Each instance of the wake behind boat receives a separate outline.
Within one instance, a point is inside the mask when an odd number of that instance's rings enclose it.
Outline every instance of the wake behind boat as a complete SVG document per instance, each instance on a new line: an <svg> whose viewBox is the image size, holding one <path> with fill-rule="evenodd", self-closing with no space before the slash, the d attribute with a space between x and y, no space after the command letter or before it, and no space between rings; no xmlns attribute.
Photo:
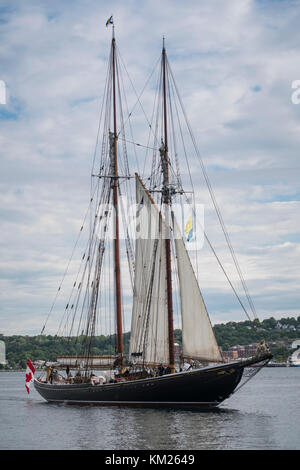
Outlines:
<svg viewBox="0 0 300 470"><path fill-rule="evenodd" d="M195 236L195 203L193 191L185 192L180 173L180 161L177 138L181 141L182 133L175 131L174 122L181 100L172 105L177 89L163 43L153 119L148 125L154 142L144 147L153 151L149 175L131 174L126 145L125 126L131 115L124 119L121 98L122 82L115 37L113 32L105 91L102 134L99 159L92 171L93 181L91 190L89 235L86 249L59 327L58 336L65 330L69 338L77 337L79 353L58 357L55 363L44 363L46 377L35 378L34 387L47 401L73 404L215 407L231 395L240 384L245 371L254 364L264 365L273 357L263 342L255 356L245 360L226 363L218 346L190 255L186 246ZM124 352L123 327L125 315L124 287L129 278L132 282L132 308L129 352ZM135 180L135 248L133 248L126 217L132 215L123 207L125 190L130 194L132 180ZM109 354L98 356L94 343L100 328L107 333L109 326L115 327L115 341ZM173 204L183 197L190 211L188 224L180 223ZM179 351L174 339L174 317L181 316L182 346ZM126 254L128 262L128 272L126 278L122 261ZM121 222L125 228L123 240L120 236ZM245 310L234 287L234 293ZM227 279L233 287L226 272L222 267ZM211 245L206 233L205 240ZM231 249L236 266L236 257Z"/></svg>

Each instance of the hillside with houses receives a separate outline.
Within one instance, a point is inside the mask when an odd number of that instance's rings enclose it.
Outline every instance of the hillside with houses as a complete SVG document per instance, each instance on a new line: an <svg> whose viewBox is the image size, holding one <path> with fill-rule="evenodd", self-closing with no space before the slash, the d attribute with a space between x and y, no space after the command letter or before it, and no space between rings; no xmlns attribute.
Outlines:
<svg viewBox="0 0 300 470"><path fill-rule="evenodd" d="M300 316L296 317L288 317L277 320L273 317L264 320L260 322L256 320L253 322L248 321L240 322L230 322L223 324L218 324L214 326L215 333L218 343L222 349L224 355L227 359L231 359L247 357L255 352L258 342L263 338L273 353L275 361L285 362L292 351L292 345L293 341L300 338Z"/></svg>

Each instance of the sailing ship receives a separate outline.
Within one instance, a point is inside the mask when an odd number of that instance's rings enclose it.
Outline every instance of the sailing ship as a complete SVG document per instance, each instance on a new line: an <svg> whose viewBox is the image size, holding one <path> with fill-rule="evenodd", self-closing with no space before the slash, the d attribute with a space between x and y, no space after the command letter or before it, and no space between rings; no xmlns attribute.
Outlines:
<svg viewBox="0 0 300 470"><path fill-rule="evenodd" d="M172 208L176 197L186 196L179 174L179 167L175 145L169 143L169 127L173 127L171 98L177 89L171 83L173 76L168 60L164 40L161 54L155 125L149 125L154 138L150 177L143 179L139 173L130 174L127 156L124 117L120 102L121 84L118 52L113 26L113 31L104 100L105 105L101 157L97 172L92 174L93 187L90 202L90 231L87 248L80 266L81 280L76 279L72 289L74 296L67 305L64 316L71 341L76 335L82 354L60 356L53 362L45 362L46 375L34 379L34 387L47 402L62 402L68 404L187 407L208 408L215 407L232 395L251 366L266 364L272 356L266 347L261 347L254 357L226 362L218 345L187 246L187 241ZM120 237L120 224L122 204L121 189L135 181L136 206L135 249L131 246L127 231L123 241ZM133 291L129 350L125 352L123 343L124 299L121 289L124 285L122 248L126 251ZM114 354L95 355L95 341L98 325L108 321L102 310L107 302L109 313L114 315L113 323L116 327ZM177 345L174 338L174 311L181 313L182 346ZM104 265L105 258L109 260L111 271L108 275ZM105 300L109 290L114 299L113 305ZM107 283L108 278L113 281L113 295ZM175 292L180 302L174 306ZM67 377L63 377L59 370L66 370ZM114 237L109 238L109 223ZM106 254L113 247L111 256ZM125 158L121 161L121 149Z"/></svg>

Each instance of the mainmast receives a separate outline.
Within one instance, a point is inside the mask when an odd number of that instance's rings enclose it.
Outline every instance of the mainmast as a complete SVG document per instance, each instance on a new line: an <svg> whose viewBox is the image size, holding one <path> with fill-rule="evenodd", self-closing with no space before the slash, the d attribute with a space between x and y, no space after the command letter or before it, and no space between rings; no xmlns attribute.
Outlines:
<svg viewBox="0 0 300 470"><path fill-rule="evenodd" d="M118 195L118 165L117 142L117 129L116 106L116 62L115 43L114 26L113 26L112 49L113 92L113 154L114 158L113 163L113 201L115 216L115 228L114 251L115 286L117 334L117 351L121 359L121 365L122 363L123 348L122 329L122 311L121 288L120 263L120 253L119 230L119 218Z"/></svg>
<svg viewBox="0 0 300 470"><path fill-rule="evenodd" d="M163 201L166 212L166 222L167 230L165 242L166 258L167 293L168 309L168 325L169 347L169 361L172 372L176 371L175 370L174 336L173 315L173 306L172 283L171 249L170 228L170 212L171 200L169 180L168 140L167 115L166 81L166 57L165 42L163 38L162 62L163 84L163 109L164 131L164 143L160 150L162 162L163 178Z"/></svg>

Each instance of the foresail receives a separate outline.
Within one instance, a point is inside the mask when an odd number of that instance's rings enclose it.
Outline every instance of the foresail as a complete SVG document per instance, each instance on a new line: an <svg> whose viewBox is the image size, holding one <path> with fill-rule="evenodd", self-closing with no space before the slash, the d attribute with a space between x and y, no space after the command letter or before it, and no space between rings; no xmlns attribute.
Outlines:
<svg viewBox="0 0 300 470"><path fill-rule="evenodd" d="M130 346L130 360L136 363L157 364L169 364L168 336L167 303L166 267L165 242L163 235L164 223L156 205L152 201L150 196L140 179L136 176L137 225L136 251L135 258L135 274Z"/></svg>
<svg viewBox="0 0 300 470"><path fill-rule="evenodd" d="M214 334L208 313L188 254L182 237L180 234L178 226L174 220L175 228L175 242L180 290L182 322L182 344L184 357L197 358L209 361L222 361L222 357Z"/></svg>

